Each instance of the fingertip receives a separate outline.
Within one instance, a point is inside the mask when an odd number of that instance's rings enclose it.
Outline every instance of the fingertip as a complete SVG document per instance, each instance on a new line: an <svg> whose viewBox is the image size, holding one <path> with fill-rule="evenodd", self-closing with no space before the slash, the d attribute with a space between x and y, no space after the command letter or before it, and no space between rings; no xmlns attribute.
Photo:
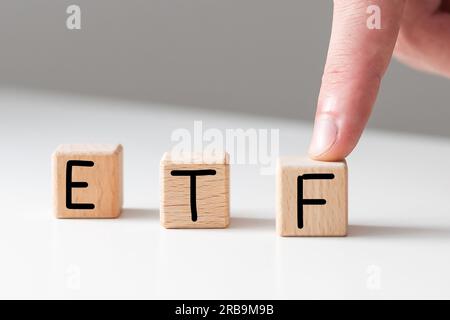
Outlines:
<svg viewBox="0 0 450 320"><path fill-rule="evenodd" d="M333 149L330 149L329 151L319 155L317 155L309 153L309 156L312 160L330 162L335 162L344 160L346 158L347 154L341 152L333 151Z"/></svg>
<svg viewBox="0 0 450 320"><path fill-rule="evenodd" d="M325 115L320 115L315 122L312 138L308 153L309 157L314 160L323 161L342 161L352 151L356 144L358 139L354 139L354 135L349 135L347 130L344 128L339 129L338 122L333 116Z"/></svg>
<svg viewBox="0 0 450 320"><path fill-rule="evenodd" d="M310 146L309 151L310 155L315 157L319 157L324 154L328 153L335 143L337 139L338 133L338 128L333 117L321 116L316 119L314 127L313 135Z"/></svg>

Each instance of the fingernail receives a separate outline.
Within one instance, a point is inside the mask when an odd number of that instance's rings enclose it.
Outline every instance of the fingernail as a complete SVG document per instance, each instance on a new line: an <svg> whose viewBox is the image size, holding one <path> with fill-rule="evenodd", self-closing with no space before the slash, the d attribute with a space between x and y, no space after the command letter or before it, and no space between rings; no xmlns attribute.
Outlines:
<svg viewBox="0 0 450 320"><path fill-rule="evenodd" d="M336 124L332 118L324 118L316 120L314 128L314 132L309 150L309 154L314 157L319 156L329 151L334 144L337 138L338 129Z"/></svg>

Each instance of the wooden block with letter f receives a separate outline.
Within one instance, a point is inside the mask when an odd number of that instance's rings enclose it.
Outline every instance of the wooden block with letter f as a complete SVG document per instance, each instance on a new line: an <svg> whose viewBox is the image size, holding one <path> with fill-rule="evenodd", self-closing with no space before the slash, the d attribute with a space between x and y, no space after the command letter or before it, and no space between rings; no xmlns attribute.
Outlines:
<svg viewBox="0 0 450 320"><path fill-rule="evenodd" d="M123 168L123 149L121 145L88 145L60 145L53 155L53 177L54 199L54 210L57 218L117 218L121 213L123 198L122 194Z"/></svg>
<svg viewBox="0 0 450 320"><path fill-rule="evenodd" d="M161 225L168 229L197 228L225 228L229 226L230 215L229 210L229 155L225 152L211 154L203 153L177 154L169 152L164 154L160 164L161 194Z"/></svg>
<svg viewBox="0 0 450 320"><path fill-rule="evenodd" d="M340 162L322 162L300 157L283 157L279 159L277 171L277 230L280 236L346 236L348 221L348 187L347 166L345 160Z"/></svg>

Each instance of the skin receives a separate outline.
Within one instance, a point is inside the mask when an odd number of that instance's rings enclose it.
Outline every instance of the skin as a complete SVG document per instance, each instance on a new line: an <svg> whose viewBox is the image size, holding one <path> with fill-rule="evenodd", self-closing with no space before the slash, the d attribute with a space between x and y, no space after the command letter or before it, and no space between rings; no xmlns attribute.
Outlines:
<svg viewBox="0 0 450 320"><path fill-rule="evenodd" d="M382 79L393 55L406 64L419 70L450 77L450 0L334 0L332 33L318 101L313 136L309 152L311 158L326 161L335 161L343 159L355 148L366 125L377 96ZM381 30L367 28L367 20L369 16L367 9L369 5L378 5L381 10Z"/></svg>

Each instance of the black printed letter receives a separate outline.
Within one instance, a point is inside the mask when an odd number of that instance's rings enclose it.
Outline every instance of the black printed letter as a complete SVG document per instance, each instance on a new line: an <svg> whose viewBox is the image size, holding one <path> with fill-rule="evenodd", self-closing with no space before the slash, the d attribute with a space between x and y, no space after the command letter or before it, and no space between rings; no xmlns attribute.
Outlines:
<svg viewBox="0 0 450 320"><path fill-rule="evenodd" d="M67 209L73 209L90 210L95 209L95 205L93 204L76 203L72 203L72 188L88 188L88 182L72 182L72 170L74 166L85 167L93 167L95 163L91 161L71 160L67 161L66 174L66 205Z"/></svg>
<svg viewBox="0 0 450 320"><path fill-rule="evenodd" d="M171 171L171 176L189 176L190 178L190 198L191 212L192 222L196 222L198 218L196 200L196 177L199 176L212 175L216 175L216 171L214 170L175 170Z"/></svg>
<svg viewBox="0 0 450 320"><path fill-rule="evenodd" d="M303 205L326 205L326 199L303 199L303 180L311 180L330 179L334 179L334 174L317 173L319 174L305 174L297 177L297 208L298 228L301 229L304 227L303 214Z"/></svg>

